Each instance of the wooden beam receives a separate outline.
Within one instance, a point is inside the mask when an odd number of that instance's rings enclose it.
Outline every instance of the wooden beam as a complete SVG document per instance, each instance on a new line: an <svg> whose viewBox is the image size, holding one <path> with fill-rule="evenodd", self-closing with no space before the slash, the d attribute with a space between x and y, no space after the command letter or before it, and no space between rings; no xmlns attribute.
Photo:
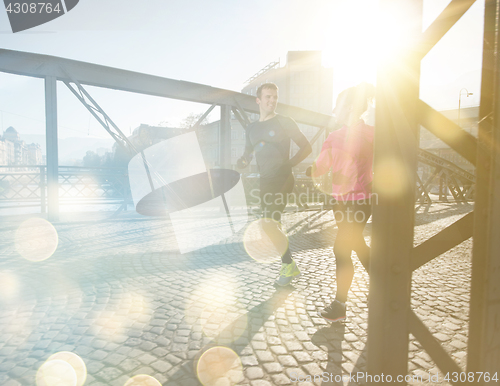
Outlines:
<svg viewBox="0 0 500 386"><path fill-rule="evenodd" d="M410 324L410 331L421 344L434 361L443 374L451 374L455 372L460 375L463 371L455 362L443 348L439 342L432 335L427 328L413 311L411 311L409 320Z"/></svg>
<svg viewBox="0 0 500 386"><path fill-rule="evenodd" d="M469 9L475 2L475 0L452 0L448 5L427 29L422 34L420 50L421 59L423 58L455 24Z"/></svg>
<svg viewBox="0 0 500 386"><path fill-rule="evenodd" d="M473 236L474 213L471 212L425 241L413 249L411 255L411 270L413 271L445 252Z"/></svg>
<svg viewBox="0 0 500 386"><path fill-rule="evenodd" d="M419 99L419 110L420 124L440 139L470 162L475 165L476 161L476 154L477 142L476 138L464 130L459 126L431 107Z"/></svg>

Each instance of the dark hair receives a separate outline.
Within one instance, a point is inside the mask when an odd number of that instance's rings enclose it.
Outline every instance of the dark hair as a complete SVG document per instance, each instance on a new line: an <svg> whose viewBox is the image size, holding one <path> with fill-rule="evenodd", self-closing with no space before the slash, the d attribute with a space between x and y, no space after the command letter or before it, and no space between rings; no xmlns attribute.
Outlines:
<svg viewBox="0 0 500 386"><path fill-rule="evenodd" d="M371 84L366 82L362 82L356 86L348 88L340 93L337 99L338 102L342 98L344 98L345 107L353 107L355 111L359 111L360 117L368 108L368 100L375 97L375 87Z"/></svg>
<svg viewBox="0 0 500 386"><path fill-rule="evenodd" d="M262 84L257 90L257 92L256 94L259 99L261 98L261 94L263 89L270 89L278 91L278 86L274 83L270 82Z"/></svg>

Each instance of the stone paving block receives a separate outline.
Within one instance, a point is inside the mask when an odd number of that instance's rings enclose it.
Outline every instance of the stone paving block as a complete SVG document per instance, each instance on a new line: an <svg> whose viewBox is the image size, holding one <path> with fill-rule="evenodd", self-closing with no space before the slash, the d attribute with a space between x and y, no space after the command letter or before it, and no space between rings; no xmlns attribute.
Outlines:
<svg viewBox="0 0 500 386"><path fill-rule="evenodd" d="M257 350L256 349L255 354L257 358L260 363L271 362L275 360L274 356L273 356L272 352L269 351Z"/></svg>
<svg viewBox="0 0 500 386"><path fill-rule="evenodd" d="M124 360L118 365L118 368L122 370L126 373L130 373L131 372L136 368L142 365L138 360L128 358Z"/></svg>
<svg viewBox="0 0 500 386"><path fill-rule="evenodd" d="M252 380L257 379L261 379L264 377L264 373L262 369L259 367L255 366L253 367L249 367L245 369L245 374L248 379Z"/></svg>
<svg viewBox="0 0 500 386"><path fill-rule="evenodd" d="M291 355L278 355L278 361L285 367L294 367L298 366L298 364L294 357Z"/></svg>
<svg viewBox="0 0 500 386"><path fill-rule="evenodd" d="M173 343L172 346L171 351L174 352L185 352L188 350L188 346L187 344Z"/></svg>
<svg viewBox="0 0 500 386"><path fill-rule="evenodd" d="M145 353L137 358L141 363L146 364L148 365L156 360L156 357L153 356L147 353Z"/></svg>
<svg viewBox="0 0 500 386"><path fill-rule="evenodd" d="M310 339L309 335L305 332L297 331L296 333L295 331L295 336L301 341L309 341Z"/></svg>
<svg viewBox="0 0 500 386"><path fill-rule="evenodd" d="M293 351L292 354L294 357L298 362L299 363L303 363L312 361L313 359L310 354L304 351Z"/></svg>
<svg viewBox="0 0 500 386"><path fill-rule="evenodd" d="M268 346L266 342L254 341L252 341L251 346L256 350L263 350L267 349Z"/></svg>
<svg viewBox="0 0 500 386"><path fill-rule="evenodd" d="M253 366L257 366L259 363L256 356L252 355L250 356L242 356L240 357L242 364L244 367Z"/></svg>
<svg viewBox="0 0 500 386"><path fill-rule="evenodd" d="M273 386L269 381L265 380L255 380L250 382L251 386ZM280 384L278 383L273 383L276 384Z"/></svg>
<svg viewBox="0 0 500 386"><path fill-rule="evenodd" d="M182 361L183 360L174 355L170 354L168 354L165 359L170 363L173 365L177 365L181 363Z"/></svg>
<svg viewBox="0 0 500 386"><path fill-rule="evenodd" d="M285 341L284 343L288 351L293 351L302 350L303 348L302 344L296 341Z"/></svg>
<svg viewBox="0 0 500 386"><path fill-rule="evenodd" d="M458 340L454 339L456 340L452 340L449 344L455 348L458 349L463 349L467 347L467 344L462 341Z"/></svg>
<svg viewBox="0 0 500 386"><path fill-rule="evenodd" d="M119 370L115 368L111 367L106 367L99 371L96 375L96 377L109 384L110 383L114 380L123 375L123 373Z"/></svg>
<svg viewBox="0 0 500 386"><path fill-rule="evenodd" d="M270 374L282 372L283 371L283 367L280 363L276 362L271 362L273 363L264 363L263 366L266 372Z"/></svg>
<svg viewBox="0 0 500 386"><path fill-rule="evenodd" d="M102 361L105 363L109 365L117 366L123 361L127 358L127 357L121 354L115 353L113 353L109 355Z"/></svg>
<svg viewBox="0 0 500 386"><path fill-rule="evenodd" d="M12 355L12 353L17 349L14 347L9 346L11 347L4 347L1 349L0 350L0 356L4 356L8 357L8 356Z"/></svg>
<svg viewBox="0 0 500 386"><path fill-rule="evenodd" d="M6 386L23 386L22 384L15 380L12 380L12 379L8 381L3 385Z"/></svg>
<svg viewBox="0 0 500 386"><path fill-rule="evenodd" d="M108 353L102 350L95 350L88 356L92 359L101 361L109 355Z"/></svg>
<svg viewBox="0 0 500 386"><path fill-rule="evenodd" d="M283 355L288 353L287 349L285 347L281 346L270 346L271 351L275 354L278 355Z"/></svg>
<svg viewBox="0 0 500 386"><path fill-rule="evenodd" d="M140 344L139 344L138 348L147 352L149 352L153 350L153 349L158 346L155 343L147 341L144 341Z"/></svg>
<svg viewBox="0 0 500 386"><path fill-rule="evenodd" d="M151 367L160 372L165 372L172 368L172 365L166 361L164 360L159 360L150 364Z"/></svg>
<svg viewBox="0 0 500 386"><path fill-rule="evenodd" d="M8 371L8 375L15 379L23 377L23 376L29 369L25 367L17 365Z"/></svg>

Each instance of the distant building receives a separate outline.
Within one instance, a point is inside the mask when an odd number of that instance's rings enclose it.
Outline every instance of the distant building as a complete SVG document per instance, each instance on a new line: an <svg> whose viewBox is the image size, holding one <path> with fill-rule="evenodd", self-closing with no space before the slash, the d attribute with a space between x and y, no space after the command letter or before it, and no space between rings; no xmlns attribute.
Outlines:
<svg viewBox="0 0 500 386"><path fill-rule="evenodd" d="M45 164L40 144L33 143L28 145L21 139L19 134L16 129L11 126L7 128L0 140L0 165L14 166L19 165L41 165Z"/></svg>
<svg viewBox="0 0 500 386"><path fill-rule="evenodd" d="M2 163L2 165L24 165L27 158L25 142L21 140L17 131L11 126L6 129L1 139L0 152L0 160Z"/></svg>
<svg viewBox="0 0 500 386"><path fill-rule="evenodd" d="M168 127L158 126L153 126L142 124L140 126L133 130L132 134L128 138L134 146L139 151L166 139L176 136L183 133L185 129Z"/></svg>
<svg viewBox="0 0 500 386"><path fill-rule="evenodd" d="M0 140L0 165L13 165L14 163L14 142L12 142L8 140L2 140L4 139Z"/></svg>
<svg viewBox="0 0 500 386"><path fill-rule="evenodd" d="M159 126L152 126L145 124L141 124L140 126L133 130L132 134L127 137L134 148L132 152L133 153L139 152L155 144L164 140L178 135L183 133L185 129ZM131 154L116 143L112 147L112 156L109 157L114 160L110 163L116 167L122 167L127 165L131 158Z"/></svg>
<svg viewBox="0 0 500 386"><path fill-rule="evenodd" d="M41 147L40 144L30 143L32 144L27 145L27 164L30 165L42 165L44 164L43 160Z"/></svg>
<svg viewBox="0 0 500 386"><path fill-rule="evenodd" d="M256 92L259 86L264 83L271 82L275 83L279 89L279 102L326 114L331 114L333 102L333 69L322 67L322 51L290 51L287 55L287 62L285 66L279 68L279 63L273 62L267 66L248 80L248 85L243 88L242 92L246 94L256 96Z"/></svg>
<svg viewBox="0 0 500 386"><path fill-rule="evenodd" d="M8 140L12 142L15 142L20 141L20 137L16 129L11 126L7 128L3 135L3 140Z"/></svg>

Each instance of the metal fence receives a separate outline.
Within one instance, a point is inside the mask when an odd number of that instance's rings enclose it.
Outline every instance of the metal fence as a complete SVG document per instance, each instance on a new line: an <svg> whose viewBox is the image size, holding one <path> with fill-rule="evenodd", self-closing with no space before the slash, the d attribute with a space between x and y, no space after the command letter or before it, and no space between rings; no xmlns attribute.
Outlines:
<svg viewBox="0 0 500 386"><path fill-rule="evenodd" d="M60 166L58 174L60 204L132 204L127 168L80 167L74 166ZM14 207L40 207L42 213L46 213L47 201L46 165L20 165L18 166L0 166L0 209ZM316 208L317 206L328 207L330 203L328 199L331 188L331 177L327 174L316 181L304 175L295 175L295 184L293 192L288 198L289 205L296 206L300 209ZM249 207L250 206L259 206L259 175L255 173L241 175ZM430 190L426 183L425 189ZM447 201L446 196L443 201Z"/></svg>

